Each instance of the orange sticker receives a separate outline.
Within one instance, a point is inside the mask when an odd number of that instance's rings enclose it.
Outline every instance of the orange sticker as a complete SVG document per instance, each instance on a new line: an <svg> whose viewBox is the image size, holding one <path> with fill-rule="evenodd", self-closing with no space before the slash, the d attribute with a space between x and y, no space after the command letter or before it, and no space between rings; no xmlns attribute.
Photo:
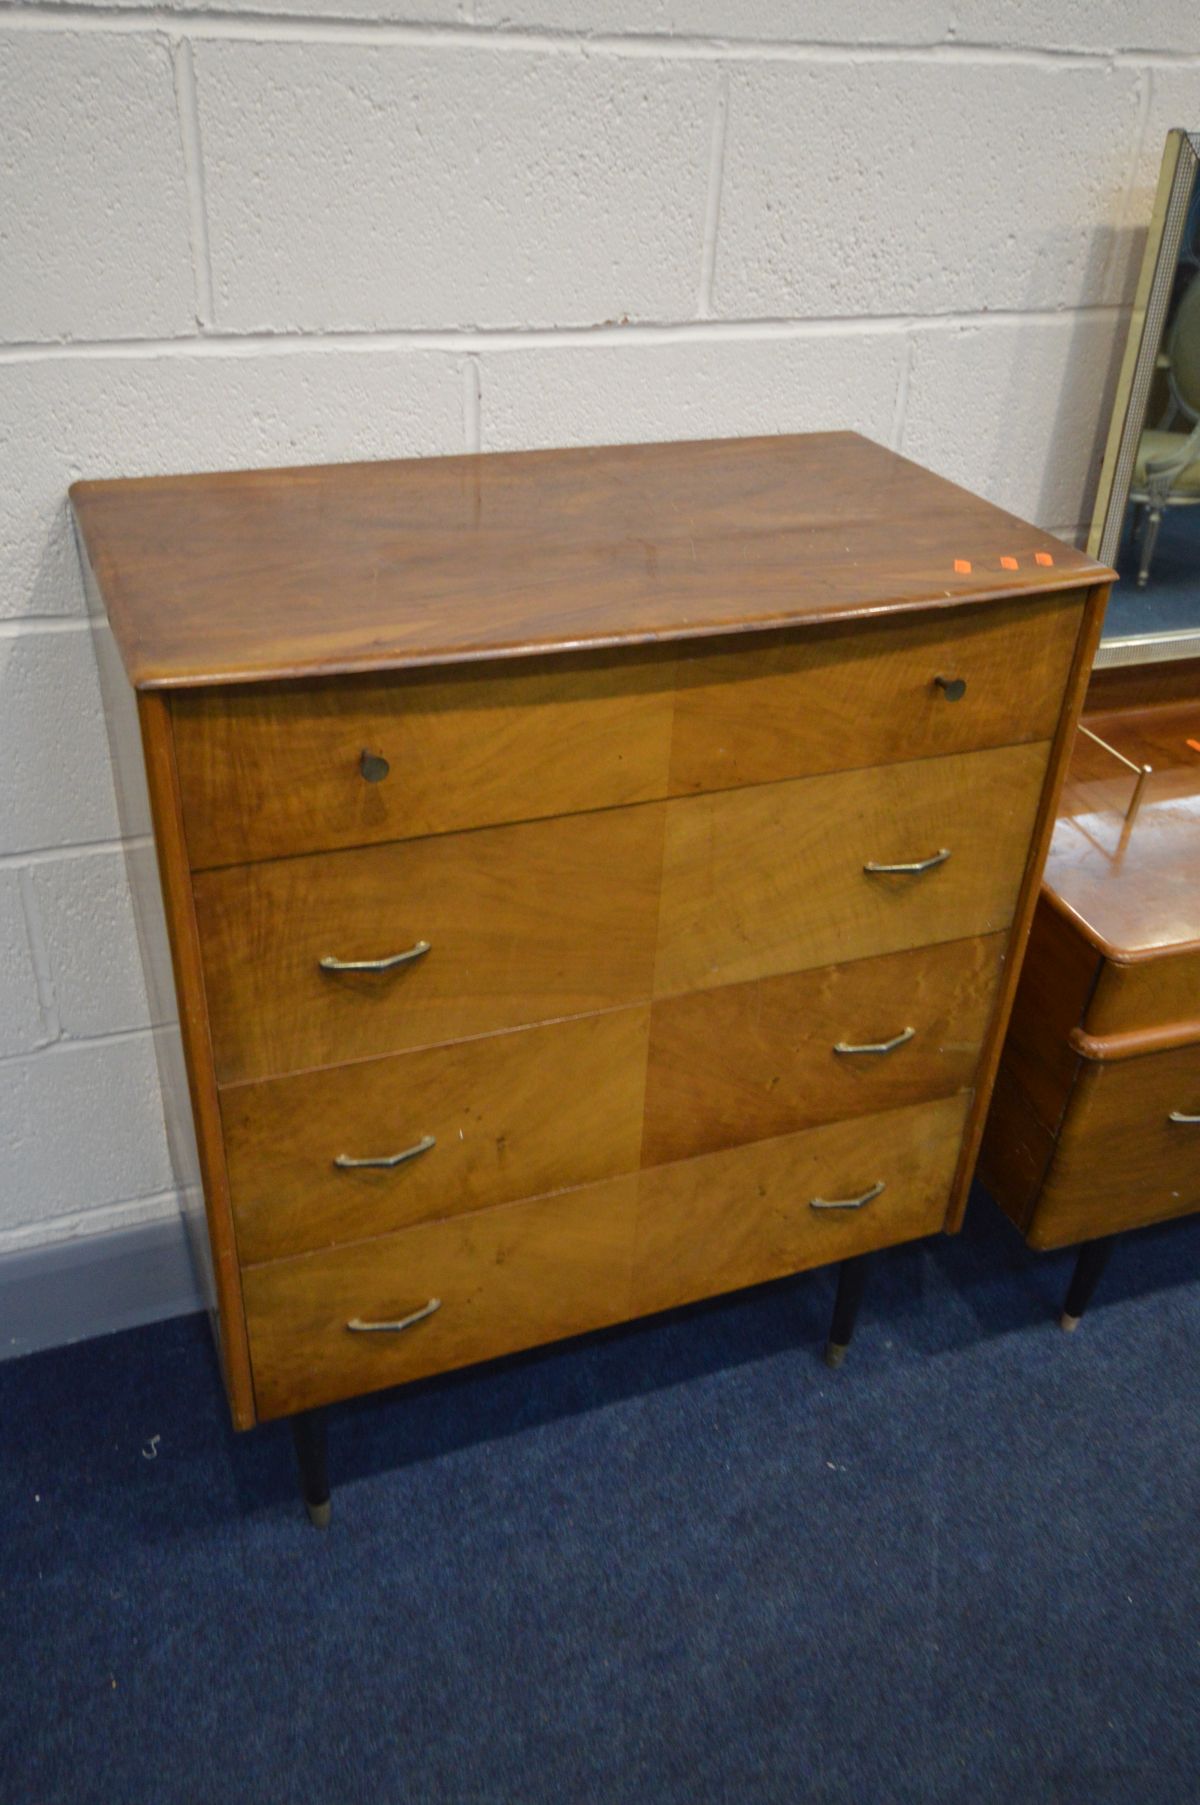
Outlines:
<svg viewBox="0 0 1200 1805"><path fill-rule="evenodd" d="M1187 746L1200 754L1200 741L1188 737L1186 742Z"/></svg>
<svg viewBox="0 0 1200 1805"><path fill-rule="evenodd" d="M972 570L972 565L970 561L964 559L956 558L954 561L954 571L958 574L971 574Z"/></svg>
<svg viewBox="0 0 1200 1805"><path fill-rule="evenodd" d="M1008 556L1002 556L1000 559L1001 568L1011 571L1018 570L1018 564L1015 558Z"/></svg>
<svg viewBox="0 0 1200 1805"><path fill-rule="evenodd" d="M1039 551L1035 553L1035 562L1039 565L1045 567L1052 567L1054 562L1052 555L1043 551Z"/></svg>

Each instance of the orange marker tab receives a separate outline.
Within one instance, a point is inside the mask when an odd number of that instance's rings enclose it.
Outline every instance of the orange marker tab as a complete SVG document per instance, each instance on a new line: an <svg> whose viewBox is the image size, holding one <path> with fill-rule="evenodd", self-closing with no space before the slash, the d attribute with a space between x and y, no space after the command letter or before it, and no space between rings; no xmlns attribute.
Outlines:
<svg viewBox="0 0 1200 1805"><path fill-rule="evenodd" d="M953 565L954 571L958 574L971 574L972 570L972 566L971 561L959 558L955 558Z"/></svg>
<svg viewBox="0 0 1200 1805"><path fill-rule="evenodd" d="M1010 571L1014 571L1018 569L1018 564L1016 559L1010 556L1002 556L999 561L1002 569Z"/></svg>
<svg viewBox="0 0 1200 1805"><path fill-rule="evenodd" d="M1054 562L1052 554L1042 551L1035 552L1035 562L1039 565L1045 567L1052 567Z"/></svg>

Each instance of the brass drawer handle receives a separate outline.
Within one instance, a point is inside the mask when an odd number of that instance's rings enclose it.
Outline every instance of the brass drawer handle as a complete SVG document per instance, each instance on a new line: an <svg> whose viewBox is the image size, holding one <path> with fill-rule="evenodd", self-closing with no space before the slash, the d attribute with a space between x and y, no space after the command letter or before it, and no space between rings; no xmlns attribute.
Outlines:
<svg viewBox="0 0 1200 1805"><path fill-rule="evenodd" d="M953 678L946 675L937 675L934 680L935 684L941 689L946 700L953 702L960 700L965 693L967 685L965 679L959 678Z"/></svg>
<svg viewBox="0 0 1200 1805"><path fill-rule="evenodd" d="M441 1307L441 1299L433 1298L422 1308L400 1319L391 1321L366 1321L357 1318L346 1322L347 1331L359 1333L386 1333L403 1331L429 1317Z"/></svg>
<svg viewBox="0 0 1200 1805"><path fill-rule="evenodd" d="M419 939L413 946L398 954L375 960L344 961L330 955L322 957L319 961L320 968L327 971L341 972L346 971L384 972L421 958L431 949L431 943Z"/></svg>
<svg viewBox="0 0 1200 1805"><path fill-rule="evenodd" d="M888 863L866 862L863 867L864 872L873 874L888 873L914 874L924 872L942 864L951 856L949 849L942 849L925 859L913 862Z"/></svg>
<svg viewBox="0 0 1200 1805"><path fill-rule="evenodd" d="M1169 1113L1169 1120L1176 1123L1185 1124L1200 1124L1200 1114L1188 1114L1174 1110Z"/></svg>
<svg viewBox="0 0 1200 1805"><path fill-rule="evenodd" d="M885 1190L885 1181L878 1181L859 1196L853 1198L828 1200L821 1198L811 1199L809 1207L818 1210L856 1210L866 1205Z"/></svg>
<svg viewBox="0 0 1200 1805"><path fill-rule="evenodd" d="M373 1157L352 1157L341 1153L333 1159L334 1166L340 1169L378 1168L391 1169L416 1158L436 1146L436 1139L431 1135L425 1135L417 1143L392 1155Z"/></svg>
<svg viewBox="0 0 1200 1805"><path fill-rule="evenodd" d="M915 1036L916 1030L911 1025L889 1040L876 1043L854 1044L839 1042L834 1045L833 1050L835 1054L844 1055L870 1054L877 1055L885 1055L905 1044Z"/></svg>

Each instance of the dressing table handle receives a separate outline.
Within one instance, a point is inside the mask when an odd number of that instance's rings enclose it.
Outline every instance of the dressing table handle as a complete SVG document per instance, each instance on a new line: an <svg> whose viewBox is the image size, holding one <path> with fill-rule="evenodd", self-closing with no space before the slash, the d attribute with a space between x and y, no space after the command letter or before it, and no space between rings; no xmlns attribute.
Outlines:
<svg viewBox="0 0 1200 1805"><path fill-rule="evenodd" d="M355 971L370 972L384 972L419 959L431 950L431 943L419 939L412 947L394 955L374 960L344 961L328 954L319 960L320 969L335 972Z"/></svg>
<svg viewBox="0 0 1200 1805"><path fill-rule="evenodd" d="M441 1307L441 1299L433 1298L422 1308L400 1319L389 1321L366 1321L356 1318L347 1322L346 1327L348 1331L358 1333L377 1333L400 1332L428 1318Z"/></svg>
<svg viewBox="0 0 1200 1805"><path fill-rule="evenodd" d="M818 1210L856 1210L866 1205L885 1190L885 1181L880 1180L858 1196L853 1198L828 1200L821 1198L810 1199L809 1207Z"/></svg>
<svg viewBox="0 0 1200 1805"><path fill-rule="evenodd" d="M1189 1114L1174 1110L1169 1113L1168 1119L1172 1122L1182 1124L1200 1124L1200 1114Z"/></svg>
<svg viewBox="0 0 1200 1805"><path fill-rule="evenodd" d="M942 864L951 856L950 849L942 849L925 859L913 862L881 863L872 861L864 864L863 871L870 874L885 874L890 873L913 874L924 872Z"/></svg>
<svg viewBox="0 0 1200 1805"><path fill-rule="evenodd" d="M333 1165L341 1170L351 1169L372 1168L391 1169L416 1158L436 1146L436 1139L431 1135L425 1135L417 1143L392 1155L373 1157L352 1157L341 1153L333 1159Z"/></svg>
<svg viewBox="0 0 1200 1805"><path fill-rule="evenodd" d="M833 1053L840 1055L853 1055L862 1054L885 1055L905 1044L915 1036L915 1028L908 1026L891 1039L875 1043L855 1044L840 1042L833 1045Z"/></svg>
<svg viewBox="0 0 1200 1805"><path fill-rule="evenodd" d="M965 693L967 685L965 679L939 674L934 679L934 684L941 689L946 700L953 702L960 700Z"/></svg>

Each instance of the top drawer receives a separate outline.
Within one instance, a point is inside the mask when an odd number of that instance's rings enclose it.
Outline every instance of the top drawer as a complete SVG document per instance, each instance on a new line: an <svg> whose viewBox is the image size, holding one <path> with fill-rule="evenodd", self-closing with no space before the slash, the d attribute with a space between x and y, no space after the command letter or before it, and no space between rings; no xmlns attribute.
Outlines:
<svg viewBox="0 0 1200 1805"><path fill-rule="evenodd" d="M172 700L179 776L190 862L198 869L307 852L390 841L1052 737L1081 617L1082 591L798 633L774 633L618 654L554 658L288 685L246 685L177 694ZM966 685L956 700L938 678Z"/></svg>

